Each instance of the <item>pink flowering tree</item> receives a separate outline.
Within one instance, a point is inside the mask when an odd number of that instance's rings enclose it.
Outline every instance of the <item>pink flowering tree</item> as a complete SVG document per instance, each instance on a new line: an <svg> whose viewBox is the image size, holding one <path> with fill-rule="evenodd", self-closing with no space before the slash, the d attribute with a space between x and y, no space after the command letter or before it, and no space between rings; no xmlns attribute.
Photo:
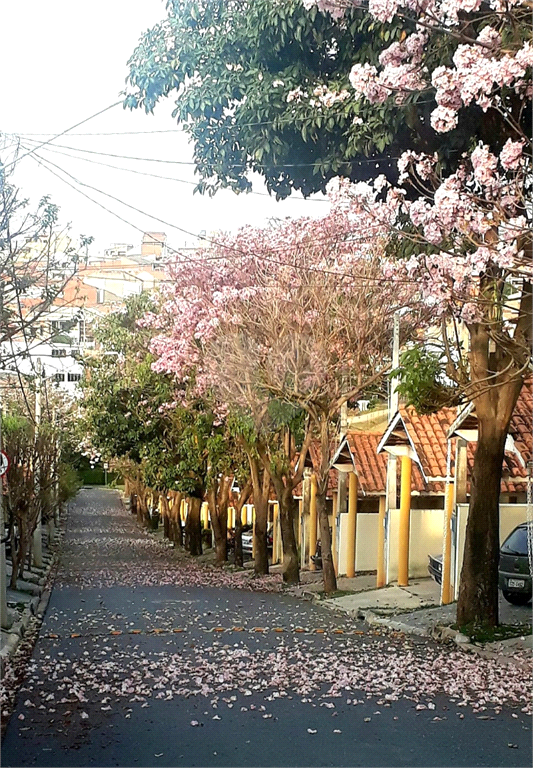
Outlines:
<svg viewBox="0 0 533 768"><path fill-rule="evenodd" d="M214 397L218 404L216 408L220 420L225 422L247 458L256 514L254 533L255 541L255 570L257 574L268 574L267 532L268 506L271 489L271 470L275 466L281 481L289 483L290 491L301 480L292 460L296 449L293 442L283 461L279 461L284 446L279 423L273 424L265 407L266 403L249 384L240 365L221 352L224 346L220 328L234 327L238 320L238 307L256 293L260 262L249 255L254 231L250 229L241 234L241 241L220 235L216 247L198 254L192 265L189 258L177 258L170 268L171 283L167 288L159 312L146 315L145 322L159 331L152 343L152 349L157 357L156 371L171 373L186 386L182 397ZM293 530L292 547L286 542L285 581L298 581L298 559Z"/></svg>
<svg viewBox="0 0 533 768"><path fill-rule="evenodd" d="M327 219L290 221L263 230L245 229L233 238L225 238L200 255L193 267L183 259L172 267L173 282L167 304L162 308L164 334L155 338L151 349L158 355L157 370L178 372L181 378L192 375L198 388L211 387L222 401L250 415L256 430L255 449L272 480L280 506L286 581L298 580L297 551L294 535L294 490L302 477L306 454L312 438L319 441L321 459L315 468L318 484L317 501L321 540L325 591L336 590L326 503L327 482L336 421L341 405L378 385L390 368L393 310L411 304L413 291L407 279L402 289L398 280L385 278L382 239L371 236L352 237L351 210L339 211ZM415 314L404 322L404 331L413 329Z"/></svg>
<svg viewBox="0 0 533 768"><path fill-rule="evenodd" d="M332 191L340 208L352 210L355 231L372 231L389 239L389 250L398 257L389 274L415 281L437 320L441 322L446 372L463 399L474 402L479 426L457 615L459 625L474 623L494 625L498 622L499 495L505 442L512 413L525 378L530 375L531 322L531 211L528 204L531 182L531 151L530 128L533 50L530 41L529 7L527 3L471 0L371 0L357 4L385 26L394 19L405 20L406 35L382 51L378 66L357 63L349 74L355 98L375 103L403 102L423 96L435 100L428 129L443 136L443 145L449 150L454 131L464 127L472 108L485 114L485 139L472 141L471 150L457 160L455 173L445 173L439 152L428 154L406 150L399 161L400 184L392 189L382 177L367 185L351 185L340 180ZM315 5L339 18L356 2L306 1L306 6ZM461 330L466 330L468 344L461 344Z"/></svg>

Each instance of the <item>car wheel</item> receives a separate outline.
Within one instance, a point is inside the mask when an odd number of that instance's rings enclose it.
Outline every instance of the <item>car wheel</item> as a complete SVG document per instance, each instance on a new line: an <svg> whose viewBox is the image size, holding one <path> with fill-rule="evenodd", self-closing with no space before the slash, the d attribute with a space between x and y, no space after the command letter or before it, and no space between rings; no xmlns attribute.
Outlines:
<svg viewBox="0 0 533 768"><path fill-rule="evenodd" d="M526 605L532 598L532 594L513 592L503 590L502 593L505 599L510 603L514 605Z"/></svg>

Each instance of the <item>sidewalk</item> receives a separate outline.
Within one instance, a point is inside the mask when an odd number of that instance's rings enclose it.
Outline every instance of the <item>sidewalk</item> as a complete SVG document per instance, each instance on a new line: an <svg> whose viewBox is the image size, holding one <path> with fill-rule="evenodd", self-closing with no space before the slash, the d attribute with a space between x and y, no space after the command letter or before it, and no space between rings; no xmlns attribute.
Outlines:
<svg viewBox="0 0 533 768"><path fill-rule="evenodd" d="M440 586L431 578L413 579L408 587L399 587L396 583L376 590L376 576L371 574L358 575L353 578L339 577L337 581L338 590L353 593L325 600L321 595L323 588L321 572L301 571L301 585L294 592L334 611L344 613L373 625L380 625L399 632L433 638L442 641L454 641L460 648L488 657L497 658L505 663L510 662L523 663L523 651L531 651L533 644L531 635L479 645L470 642L468 637L449 628L455 621L456 603L440 606ZM506 624L531 623L531 606L510 606L500 594L500 620Z"/></svg>

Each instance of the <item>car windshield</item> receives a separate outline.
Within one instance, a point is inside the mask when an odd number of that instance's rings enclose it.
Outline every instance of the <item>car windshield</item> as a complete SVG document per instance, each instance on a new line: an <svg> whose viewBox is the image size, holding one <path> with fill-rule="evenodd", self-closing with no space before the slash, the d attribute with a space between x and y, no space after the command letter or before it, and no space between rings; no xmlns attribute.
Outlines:
<svg viewBox="0 0 533 768"><path fill-rule="evenodd" d="M503 544L501 548L502 552L507 554L528 555L527 532L526 527L519 527L513 531Z"/></svg>

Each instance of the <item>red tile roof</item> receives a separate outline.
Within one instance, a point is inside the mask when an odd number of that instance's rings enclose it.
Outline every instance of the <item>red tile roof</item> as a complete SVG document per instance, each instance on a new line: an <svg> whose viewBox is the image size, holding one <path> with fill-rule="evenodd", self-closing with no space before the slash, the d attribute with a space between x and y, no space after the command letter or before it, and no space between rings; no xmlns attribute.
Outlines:
<svg viewBox="0 0 533 768"><path fill-rule="evenodd" d="M347 433L346 437L355 464L355 468L359 478L359 488L366 495L384 495L386 488L386 479L388 458L385 452L377 454L377 447L382 436L358 431ZM431 493L442 492L437 483L426 483L416 461L413 465L411 480L411 492L424 495ZM398 461L398 477L400 472L400 467Z"/></svg>
<svg viewBox="0 0 533 768"><path fill-rule="evenodd" d="M457 417L457 409L445 407L435 414L420 415L414 409L400 406L401 420L391 434L388 442L411 444L419 458L420 467L415 460L413 464L411 490L416 493L425 494L445 493L445 480L431 480L431 478L445 478L447 473L447 432ZM385 493L387 458L385 451L377 455L377 448L382 436L367 432L349 431L346 437L359 479L360 489L366 495L380 495ZM526 464L532 458L532 430L533 396L532 385L529 381L523 388L513 415L509 431L522 458ZM513 494L526 491L527 470L515 454L507 452L504 461L501 492ZM469 441L467 450L468 476L472 473L476 444ZM452 443L451 472L453 477L455 451Z"/></svg>
<svg viewBox="0 0 533 768"><path fill-rule="evenodd" d="M428 479L432 477L446 477L447 431L457 416L456 409L444 408L434 415L420 415L412 408L400 407L400 413L406 431L419 458L422 470ZM513 438L517 449L526 464L532 457L532 425L533 401L532 382L527 382L522 389L510 424L509 433ZM527 470L514 453L506 452L504 461L501 493L517 493L526 491ZM467 448L468 476L472 474L476 446L476 442L470 441ZM444 483L438 482L429 483L433 490L444 490ZM452 450L451 474L454 475L454 451Z"/></svg>

